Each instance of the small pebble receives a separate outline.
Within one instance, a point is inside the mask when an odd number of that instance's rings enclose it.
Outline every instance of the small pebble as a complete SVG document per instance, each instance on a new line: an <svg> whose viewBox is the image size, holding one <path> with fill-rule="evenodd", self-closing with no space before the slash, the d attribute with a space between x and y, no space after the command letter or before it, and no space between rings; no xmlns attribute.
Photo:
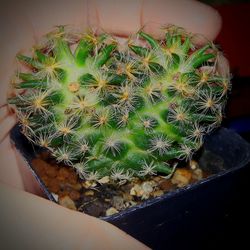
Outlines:
<svg viewBox="0 0 250 250"><path fill-rule="evenodd" d="M105 184L110 182L110 180L109 176L105 176L97 181L101 184Z"/></svg>
<svg viewBox="0 0 250 250"><path fill-rule="evenodd" d="M143 194L142 195L142 199L148 199L151 193L153 192L155 185L152 181L148 182L144 182L141 187L142 187Z"/></svg>
<svg viewBox="0 0 250 250"><path fill-rule="evenodd" d="M132 207L138 204L137 202L133 201L128 201L130 202L125 202L125 206L126 208L131 207Z"/></svg>
<svg viewBox="0 0 250 250"><path fill-rule="evenodd" d="M160 182L163 178L160 176L154 176L153 179L155 182Z"/></svg>
<svg viewBox="0 0 250 250"><path fill-rule="evenodd" d="M201 180L203 177L203 171L199 168L198 168L194 170L192 174L192 178L196 180Z"/></svg>
<svg viewBox="0 0 250 250"><path fill-rule="evenodd" d="M124 206L124 201L122 197L120 196L114 196L112 200L112 203L113 207L114 207L119 210L121 210Z"/></svg>
<svg viewBox="0 0 250 250"><path fill-rule="evenodd" d="M143 182L142 187L143 191L146 193L150 193L154 190L153 189L156 185L157 184L153 181L148 181L150 182Z"/></svg>
<svg viewBox="0 0 250 250"><path fill-rule="evenodd" d="M161 190L162 188L163 192L167 192L173 189L174 187L174 186L170 179L164 179L160 182L159 186Z"/></svg>
<svg viewBox="0 0 250 250"><path fill-rule="evenodd" d="M142 190L140 185L136 184L135 186L134 184L134 188L133 186L130 191L130 195L135 196L142 196Z"/></svg>
<svg viewBox="0 0 250 250"><path fill-rule="evenodd" d="M192 175L191 171L188 170L183 168L179 168L181 169L177 169L174 174L171 180L172 183L177 185L177 187L183 187L189 184L189 183L191 179Z"/></svg>
<svg viewBox="0 0 250 250"><path fill-rule="evenodd" d="M130 195L140 197L142 197L142 199L146 199L149 198L150 194L153 192L154 188L157 184L153 181L148 181L144 182L140 185L136 184L135 186L131 188L130 193Z"/></svg>
<svg viewBox="0 0 250 250"><path fill-rule="evenodd" d="M133 199L132 195L131 195L127 193L123 193L122 196L123 194L123 198L125 201L129 201L133 200Z"/></svg>
<svg viewBox="0 0 250 250"><path fill-rule="evenodd" d="M110 208L106 210L106 216L108 216L118 213L119 211L113 207L110 207Z"/></svg>
<svg viewBox="0 0 250 250"><path fill-rule="evenodd" d="M190 168L193 170L197 169L199 167L197 162L193 160L192 159L189 163Z"/></svg>
<svg viewBox="0 0 250 250"><path fill-rule="evenodd" d="M89 190L85 192L84 195L89 196L93 196L94 195L94 191L93 190Z"/></svg>
<svg viewBox="0 0 250 250"><path fill-rule="evenodd" d="M96 182L92 181L86 181L82 183L82 186L87 189L91 187L93 187L97 186Z"/></svg>
<svg viewBox="0 0 250 250"><path fill-rule="evenodd" d="M59 198L59 204L65 207L73 210L77 210L74 202L69 196L66 196Z"/></svg>
<svg viewBox="0 0 250 250"><path fill-rule="evenodd" d="M153 192L153 197L158 197L164 194L164 192L162 190L158 190Z"/></svg>

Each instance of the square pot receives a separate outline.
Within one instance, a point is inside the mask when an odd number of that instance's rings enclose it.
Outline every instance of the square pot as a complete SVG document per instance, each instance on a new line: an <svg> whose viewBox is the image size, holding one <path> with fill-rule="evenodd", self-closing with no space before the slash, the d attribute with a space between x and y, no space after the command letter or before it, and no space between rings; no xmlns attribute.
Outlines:
<svg viewBox="0 0 250 250"><path fill-rule="evenodd" d="M250 157L250 145L237 134L230 130L221 128L216 131L205 138L205 142L198 158L198 162L200 167L213 173L211 176L198 182L165 194L162 196L145 201L144 203L133 207L114 215L100 218L111 223L154 249L165 249L169 247L176 249L186 246L189 241L195 237L194 242L198 242L197 239L202 239L203 235L216 228L216 223L225 215L227 207L231 200L236 183L240 180L245 168L249 167ZM35 171L31 163L36 154L40 149L31 145L25 137L21 133L18 125L12 129L10 134L11 140L24 159L49 199L56 202L54 198Z"/></svg>

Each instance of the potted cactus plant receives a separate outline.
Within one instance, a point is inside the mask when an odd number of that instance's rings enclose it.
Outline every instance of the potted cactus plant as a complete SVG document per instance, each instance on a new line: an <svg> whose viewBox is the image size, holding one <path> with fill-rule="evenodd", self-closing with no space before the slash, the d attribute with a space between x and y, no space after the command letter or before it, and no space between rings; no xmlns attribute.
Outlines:
<svg viewBox="0 0 250 250"><path fill-rule="evenodd" d="M47 34L47 41L34 49L34 57L29 57L19 54L16 58L31 69L30 73L17 72L17 77L21 80L13 83L18 95L9 99L9 103L15 106L22 129L27 138L36 144L48 148L59 162L63 162L75 168L81 176L87 177L96 175L96 179L109 175L115 180L128 180L133 176L143 176L157 172L163 174L171 174L171 168L167 162L173 159L190 159L193 152L198 150L202 144L203 135L219 125L222 119L223 109L230 84L228 75L221 75L217 70L217 58L219 53L215 46L210 43L198 49L192 44L189 34L181 29L172 26L167 29L165 42L161 44L148 34L141 31L137 35L149 44L140 47L138 39L129 41L126 49L120 50L118 44L111 36L104 34L97 36L90 34L75 34L67 33L62 25L57 31ZM77 46L73 53L69 47L73 44Z"/></svg>
<svg viewBox="0 0 250 250"><path fill-rule="evenodd" d="M125 45L120 44L114 37L105 33L97 35L93 33L70 32L65 26L59 26L56 30L47 34L44 41L34 46L32 56L18 54L17 59L26 69L17 71L13 86L16 94L9 99L9 104L15 108L22 134L33 144L47 150L59 164L67 165L75 171L81 179L96 189L96 183L100 185L110 183L119 187L126 183L131 183L135 179L144 180L153 176L170 177L178 166L191 160L194 153L202 147L205 135L210 133L220 125L230 84L228 69L221 70L221 53L211 41L200 47L193 43L193 35L178 27L170 26L163 29L165 40L157 41L149 34L140 31L129 39ZM121 220L120 228L126 229L126 221L123 213L115 215L113 222ZM141 206L153 207L156 201L159 205L162 197L158 197ZM23 150L27 159L31 163L29 152ZM16 130L11 137L14 141L17 137ZM137 212L135 207L131 210L134 217ZM20 148L20 143L16 141L16 146ZM111 217L105 218L112 222Z"/></svg>

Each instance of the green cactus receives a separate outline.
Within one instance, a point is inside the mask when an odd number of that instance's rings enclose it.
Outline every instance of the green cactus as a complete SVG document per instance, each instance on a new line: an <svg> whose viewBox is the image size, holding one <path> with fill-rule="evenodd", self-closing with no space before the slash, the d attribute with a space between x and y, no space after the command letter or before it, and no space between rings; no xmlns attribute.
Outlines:
<svg viewBox="0 0 250 250"><path fill-rule="evenodd" d="M127 45L122 47L111 35L106 34L96 35L92 33L69 33L64 26L60 26L54 31L45 36L45 42L37 45L33 48L33 55L29 57L19 54L16 58L29 69L24 72L18 71L14 87L16 91L16 96L9 99L9 104L14 105L23 132L30 141L43 147L48 148L58 161L74 167L81 176L87 179L95 180L107 175L116 181L127 181L133 176L141 177L158 173L163 174L168 174L172 171L169 162L173 160L189 160L194 152L200 148L203 142L203 136L219 125L221 121L225 102L230 84L228 74L221 74L218 66L220 51L210 42L203 47L197 48L192 42L192 36L180 28L173 26L164 29L165 39L159 42L149 35L140 30L133 38L128 40Z"/></svg>

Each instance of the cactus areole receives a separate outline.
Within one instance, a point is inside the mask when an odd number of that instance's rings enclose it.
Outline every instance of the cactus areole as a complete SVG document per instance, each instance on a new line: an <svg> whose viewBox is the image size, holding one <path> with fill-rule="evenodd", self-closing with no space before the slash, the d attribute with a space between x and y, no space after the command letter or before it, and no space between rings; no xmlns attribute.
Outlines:
<svg viewBox="0 0 250 250"><path fill-rule="evenodd" d="M201 147L204 135L220 125L223 114L223 109L230 86L230 78L227 70L220 70L221 52L210 42L203 46L195 46L192 41L193 36L181 28L172 26L163 29L165 36L164 40L158 41L148 34L140 31L129 39L122 47L115 38L108 34L80 33L68 31L65 26L61 26L45 36L45 41L34 46L31 56L17 54L18 63L22 64L22 70L17 70L13 84L16 96L9 98L9 104L15 108L24 135L33 143L48 149L57 160L75 168L81 177L93 180L108 176L115 181L125 181L134 176L142 177L155 174L168 175L172 170L170 162L190 159L193 153Z"/></svg>

